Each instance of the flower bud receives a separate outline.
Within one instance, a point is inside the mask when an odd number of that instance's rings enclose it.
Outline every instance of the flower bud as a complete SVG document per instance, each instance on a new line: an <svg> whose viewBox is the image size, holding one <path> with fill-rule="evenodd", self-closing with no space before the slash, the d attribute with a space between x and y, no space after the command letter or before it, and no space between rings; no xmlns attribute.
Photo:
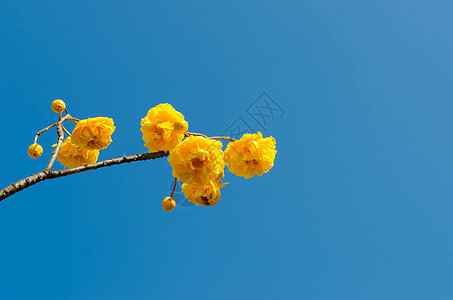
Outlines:
<svg viewBox="0 0 453 300"><path fill-rule="evenodd" d="M36 143L30 145L28 149L28 154L30 157L35 159L40 157L42 155L43 151L43 150L42 146Z"/></svg>
<svg viewBox="0 0 453 300"><path fill-rule="evenodd" d="M57 113L60 113L64 111L66 107L65 102L59 99L53 101L51 106L53 111Z"/></svg>
<svg viewBox="0 0 453 300"><path fill-rule="evenodd" d="M175 208L176 204L175 200L171 197L165 197L162 203L164 210L168 212L173 210Z"/></svg>

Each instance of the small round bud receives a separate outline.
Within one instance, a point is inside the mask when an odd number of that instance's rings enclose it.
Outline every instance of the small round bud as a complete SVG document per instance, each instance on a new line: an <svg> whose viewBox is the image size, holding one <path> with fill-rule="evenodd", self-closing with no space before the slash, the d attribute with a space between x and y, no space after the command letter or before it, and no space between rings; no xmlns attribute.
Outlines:
<svg viewBox="0 0 453 300"><path fill-rule="evenodd" d="M187 132L188 128L188 123L185 121L181 121L183 122L175 122L174 125L174 131L177 133L182 134L186 132Z"/></svg>
<svg viewBox="0 0 453 300"><path fill-rule="evenodd" d="M175 200L171 197L165 197L162 203L164 210L168 212L173 210L175 208L176 204Z"/></svg>
<svg viewBox="0 0 453 300"><path fill-rule="evenodd" d="M36 143L30 145L28 149L28 154L31 158L35 159L40 157L42 155L43 151L43 150L42 146Z"/></svg>
<svg viewBox="0 0 453 300"><path fill-rule="evenodd" d="M60 113L64 111L66 107L65 102L59 99L53 101L51 106L53 111L57 113Z"/></svg>

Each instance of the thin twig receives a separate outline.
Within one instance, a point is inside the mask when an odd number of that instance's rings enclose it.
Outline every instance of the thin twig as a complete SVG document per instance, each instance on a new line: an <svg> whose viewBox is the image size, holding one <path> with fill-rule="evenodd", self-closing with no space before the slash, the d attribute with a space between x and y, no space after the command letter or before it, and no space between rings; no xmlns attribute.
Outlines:
<svg viewBox="0 0 453 300"><path fill-rule="evenodd" d="M186 132L189 136L200 136L205 138L209 138L205 135L200 133L196 133Z"/></svg>
<svg viewBox="0 0 453 300"><path fill-rule="evenodd" d="M214 137L209 137L205 135L200 133L196 133L186 132L185 136L187 137L190 136L199 136L203 137L207 139L223 140L232 141L236 141L236 139L229 137L218 136Z"/></svg>
<svg viewBox="0 0 453 300"><path fill-rule="evenodd" d="M53 124L37 132L36 134L34 143L36 143L39 136L44 132L56 126L58 124L56 123Z"/></svg>
<svg viewBox="0 0 453 300"><path fill-rule="evenodd" d="M138 161L142 161L165 157L169 155L169 152L159 151L161 152L139 154L128 156L124 156L120 158L114 158L74 168L62 170L57 170L45 169L45 170L18 181L0 190L0 201L1 201L14 194L37 183L48 179L52 179L70 175L109 166Z"/></svg>
<svg viewBox="0 0 453 300"><path fill-rule="evenodd" d="M67 134L70 138L71 134L62 124L62 127L66 134Z"/></svg>
<svg viewBox="0 0 453 300"><path fill-rule="evenodd" d="M236 141L236 139L229 137L215 136L217 137L209 137L209 139L222 140L232 141Z"/></svg>
<svg viewBox="0 0 453 300"><path fill-rule="evenodd" d="M57 126L58 122L55 123L37 132L35 138L34 143L36 143L39 136L46 131L56 126ZM61 112L59 121L63 122L67 120L70 120L77 124L77 123L79 120L70 116L67 111L68 110L65 110L67 114L65 117L61 118ZM63 126L63 130L70 136L69 132Z"/></svg>
<svg viewBox="0 0 453 300"><path fill-rule="evenodd" d="M175 178L173 187L170 197L172 197L173 198L177 183L177 178Z"/></svg>
<svg viewBox="0 0 453 300"><path fill-rule="evenodd" d="M71 118L68 119L72 121L76 124L77 124L80 120L76 118L71 117Z"/></svg>

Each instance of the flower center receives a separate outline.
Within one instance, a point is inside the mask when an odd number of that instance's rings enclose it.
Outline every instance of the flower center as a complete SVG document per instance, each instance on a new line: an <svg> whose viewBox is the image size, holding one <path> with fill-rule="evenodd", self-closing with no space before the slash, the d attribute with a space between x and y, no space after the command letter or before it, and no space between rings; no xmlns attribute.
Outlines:
<svg viewBox="0 0 453 300"><path fill-rule="evenodd" d="M192 164L195 168L201 168L203 165L203 161L198 158L195 158L191 160Z"/></svg>
<svg viewBox="0 0 453 300"><path fill-rule="evenodd" d="M201 196L200 199L202 203L206 206L210 206L209 199L207 197L203 196Z"/></svg>
<svg viewBox="0 0 453 300"><path fill-rule="evenodd" d="M252 168L258 165L260 163L255 159L251 160L247 160L246 162L248 166Z"/></svg>
<svg viewBox="0 0 453 300"><path fill-rule="evenodd" d="M94 148L98 148L100 143L100 141L96 140L97 137L94 138L94 139L90 140L87 144L89 147Z"/></svg>

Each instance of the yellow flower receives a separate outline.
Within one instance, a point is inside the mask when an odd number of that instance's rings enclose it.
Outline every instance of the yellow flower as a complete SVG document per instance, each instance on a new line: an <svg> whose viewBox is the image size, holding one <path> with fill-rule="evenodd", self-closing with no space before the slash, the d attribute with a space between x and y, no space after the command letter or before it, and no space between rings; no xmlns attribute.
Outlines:
<svg viewBox="0 0 453 300"><path fill-rule="evenodd" d="M273 166L276 153L276 142L273 137L263 138L261 132L254 134L244 134L241 139L231 143L229 143L225 151L225 163L228 167L229 171L238 176L242 176L246 178L250 178L257 174L260 176L264 173L268 172Z"/></svg>
<svg viewBox="0 0 453 300"><path fill-rule="evenodd" d="M99 150L86 150L78 147L72 143L69 136L62 144L57 156L57 160L66 167L72 168L96 162L99 154Z"/></svg>
<svg viewBox="0 0 453 300"><path fill-rule="evenodd" d="M83 120L79 121L75 127L72 134L72 143L86 150L93 150L104 149L108 147L112 141L111 136L116 128L114 125L113 119L104 117L97 117L95 118L90 118Z"/></svg>
<svg viewBox="0 0 453 300"><path fill-rule="evenodd" d="M145 117L141 121L141 131L143 134L144 145L147 147L149 152L168 151L172 150L177 144L181 142L188 127L186 122L184 121L184 117L181 113L176 111L170 104L164 103L150 109ZM175 122L176 124L176 130L175 127Z"/></svg>
<svg viewBox="0 0 453 300"><path fill-rule="evenodd" d="M190 184L182 183L182 191L187 199L197 205L210 206L217 204L219 200L221 195L220 188L228 183L222 183L220 178L211 181L206 184L202 185L194 184Z"/></svg>
<svg viewBox="0 0 453 300"><path fill-rule="evenodd" d="M208 139L196 136L192 136L187 138L181 143L176 146L170 153L168 160L173 169L173 176L187 184L196 183L201 185L214 179L217 178L223 174L224 165L222 147L222 143L218 141Z"/></svg>

